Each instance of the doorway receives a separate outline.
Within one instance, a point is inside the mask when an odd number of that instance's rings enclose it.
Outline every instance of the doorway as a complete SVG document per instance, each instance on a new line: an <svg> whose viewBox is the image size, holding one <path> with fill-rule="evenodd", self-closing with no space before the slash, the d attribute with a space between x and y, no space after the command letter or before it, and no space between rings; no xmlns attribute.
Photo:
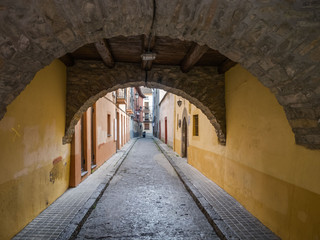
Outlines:
<svg viewBox="0 0 320 240"><path fill-rule="evenodd" d="M95 106L94 104L91 109L91 168L94 168L96 165L95 152L96 148L95 150L96 143L95 138L96 134L95 129L95 114L94 110Z"/></svg>
<svg viewBox="0 0 320 240"><path fill-rule="evenodd" d="M186 158L187 156L187 137L188 133L187 135L188 130L187 127L187 123L186 118L183 118L182 129L182 140L181 138L182 144L181 153L182 157Z"/></svg>
<svg viewBox="0 0 320 240"><path fill-rule="evenodd" d="M120 142L119 138L120 138L119 132L120 124L119 114L117 111L116 116L116 122L117 122L116 126L117 124L116 129L116 133L117 137L116 144L116 149L119 150L120 148Z"/></svg>
<svg viewBox="0 0 320 240"><path fill-rule="evenodd" d="M165 144L167 144L167 117L165 117Z"/></svg>

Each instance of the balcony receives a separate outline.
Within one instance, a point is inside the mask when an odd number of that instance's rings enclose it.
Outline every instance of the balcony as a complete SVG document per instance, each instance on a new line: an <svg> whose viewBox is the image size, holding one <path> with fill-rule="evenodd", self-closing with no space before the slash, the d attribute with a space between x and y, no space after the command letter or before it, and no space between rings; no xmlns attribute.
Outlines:
<svg viewBox="0 0 320 240"><path fill-rule="evenodd" d="M125 89L118 89L116 92L117 104L126 104L126 94Z"/></svg>
<svg viewBox="0 0 320 240"><path fill-rule="evenodd" d="M149 107L144 107L143 111L146 113L149 113L150 111Z"/></svg>
<svg viewBox="0 0 320 240"><path fill-rule="evenodd" d="M127 107L126 111L128 115L133 115L134 113L132 109L128 108Z"/></svg>
<svg viewBox="0 0 320 240"><path fill-rule="evenodd" d="M145 115L143 119L145 123L152 122L152 116L151 118L148 114L146 117Z"/></svg>

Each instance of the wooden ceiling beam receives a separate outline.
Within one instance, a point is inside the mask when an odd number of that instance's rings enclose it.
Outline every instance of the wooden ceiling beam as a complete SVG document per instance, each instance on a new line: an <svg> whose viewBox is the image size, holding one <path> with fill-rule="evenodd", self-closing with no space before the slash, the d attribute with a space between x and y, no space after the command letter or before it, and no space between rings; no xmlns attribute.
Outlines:
<svg viewBox="0 0 320 240"><path fill-rule="evenodd" d="M75 65L74 64L74 59L71 53L68 53L63 56L59 58L67 67Z"/></svg>
<svg viewBox="0 0 320 240"><path fill-rule="evenodd" d="M107 40L103 39L95 43L94 44L97 51L101 57L106 66L110 68L113 68L115 64L113 57L111 53L111 51L108 43Z"/></svg>
<svg viewBox="0 0 320 240"><path fill-rule="evenodd" d="M142 60L142 62L141 66L143 70L147 70L147 71L151 70L152 66L152 60Z"/></svg>
<svg viewBox="0 0 320 240"><path fill-rule="evenodd" d="M197 45L199 44L194 43L191 47L188 52L185 56L181 63L181 68L182 72L186 73L186 72L190 71L193 66L197 63L204 54L208 51L209 47L205 45L203 46Z"/></svg>
<svg viewBox="0 0 320 240"><path fill-rule="evenodd" d="M236 62L231 61L233 60L227 59L225 61L221 63L218 67L218 72L219 74L223 74L236 64Z"/></svg>
<svg viewBox="0 0 320 240"><path fill-rule="evenodd" d="M142 40L142 54L148 52L152 52L153 49L155 45L155 36L151 35L150 38L146 35L143 35ZM152 60L142 60L141 68L144 70L151 70L152 66Z"/></svg>
<svg viewBox="0 0 320 240"><path fill-rule="evenodd" d="M151 35L150 38L150 48L149 45L149 36L145 35L143 35L143 51L152 51L155 45L155 36Z"/></svg>

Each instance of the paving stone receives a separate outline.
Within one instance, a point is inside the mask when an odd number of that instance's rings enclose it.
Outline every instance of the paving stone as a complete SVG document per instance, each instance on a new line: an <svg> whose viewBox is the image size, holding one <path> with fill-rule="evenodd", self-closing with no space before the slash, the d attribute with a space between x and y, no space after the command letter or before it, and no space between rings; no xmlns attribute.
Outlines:
<svg viewBox="0 0 320 240"><path fill-rule="evenodd" d="M92 212L78 234L76 239L191 239L219 239L212 227L197 206L187 191L177 175L165 157L156 146L152 138L141 138L136 143L121 166L118 172L115 176Z"/></svg>

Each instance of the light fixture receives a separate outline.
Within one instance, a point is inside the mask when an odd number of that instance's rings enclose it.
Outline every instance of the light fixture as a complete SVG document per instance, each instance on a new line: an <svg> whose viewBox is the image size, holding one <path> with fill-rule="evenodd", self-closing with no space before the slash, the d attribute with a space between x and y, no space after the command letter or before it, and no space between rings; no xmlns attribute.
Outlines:
<svg viewBox="0 0 320 240"><path fill-rule="evenodd" d="M156 56L156 53L148 52L146 53L141 54L141 56L142 60L146 61L150 61L155 60Z"/></svg>
<svg viewBox="0 0 320 240"><path fill-rule="evenodd" d="M178 106L180 107L182 105L182 101L179 99L177 102Z"/></svg>
<svg viewBox="0 0 320 240"><path fill-rule="evenodd" d="M139 95L140 94L136 93L135 94L136 99L138 99Z"/></svg>

